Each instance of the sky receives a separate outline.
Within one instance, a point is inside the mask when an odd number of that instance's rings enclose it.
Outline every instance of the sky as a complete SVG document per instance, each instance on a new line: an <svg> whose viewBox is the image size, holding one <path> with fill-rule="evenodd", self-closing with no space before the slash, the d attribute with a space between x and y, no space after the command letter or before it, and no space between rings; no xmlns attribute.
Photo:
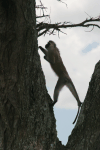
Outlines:
<svg viewBox="0 0 100 150"><path fill-rule="evenodd" d="M42 36L38 38L38 45L44 47L45 47L45 45L49 40L53 40L56 44L60 51L61 56L64 64L75 86L81 101L83 102L85 98L88 88L90 80L94 70L95 64L99 61L100 57L100 30L96 27L91 31L92 27L86 28L81 27L77 27L75 28L71 28L62 30L67 34L60 33L58 38L58 34L54 35L48 35ZM41 0L44 6L48 8L44 13L45 15L48 14L50 15L50 19L48 18L42 20L42 21L54 23L69 21L72 23L79 23L83 21L87 18L89 19L91 17L95 18L99 16L100 16L100 0L80 0L67 0L61 0L67 4L65 4L60 2L56 0ZM68 88L64 87L59 96L58 101L55 105L54 107L54 111L56 120L57 131L57 135L60 141L65 145L68 141L68 137L71 133L75 125L71 124L74 120L77 113L78 108L76 100L68 89ZM53 94L56 83L58 79L57 77L50 67L49 63L43 59L44 54L39 50L39 53L42 67L45 77L47 90L53 100ZM42 12L38 9L37 14L41 14L42 16ZM37 0L37 4L41 4L39 0ZM38 21L40 21L39 18Z"/></svg>

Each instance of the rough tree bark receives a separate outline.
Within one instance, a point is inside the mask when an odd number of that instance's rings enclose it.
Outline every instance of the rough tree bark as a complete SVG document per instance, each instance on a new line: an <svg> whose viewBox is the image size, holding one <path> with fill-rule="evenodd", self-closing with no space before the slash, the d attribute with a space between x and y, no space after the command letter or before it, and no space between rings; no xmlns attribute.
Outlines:
<svg viewBox="0 0 100 150"><path fill-rule="evenodd" d="M56 143L56 127L53 112L49 107L48 101L50 101L50 98L46 90L44 76L41 68L40 61L38 53L37 38L35 15L35 0L0 0L0 150L40 150L51 149Z"/></svg>
<svg viewBox="0 0 100 150"><path fill-rule="evenodd" d="M57 137L56 126L53 110L49 105L51 101L46 89L44 76L41 68L40 59L38 54L37 37L35 15L35 0L0 0L0 150L65 150L88 150L99 150L100 132L99 133L100 123L100 115L99 110L100 104L99 100L100 96L100 61L97 65L91 81L90 85L84 104L83 104L79 119L69 139L67 146L63 146Z"/></svg>
<svg viewBox="0 0 100 150"><path fill-rule="evenodd" d="M100 61L96 64L95 69L90 82L86 97L82 106L82 107L79 118L74 129L73 130L69 138L68 142L66 146L66 150L100 150Z"/></svg>

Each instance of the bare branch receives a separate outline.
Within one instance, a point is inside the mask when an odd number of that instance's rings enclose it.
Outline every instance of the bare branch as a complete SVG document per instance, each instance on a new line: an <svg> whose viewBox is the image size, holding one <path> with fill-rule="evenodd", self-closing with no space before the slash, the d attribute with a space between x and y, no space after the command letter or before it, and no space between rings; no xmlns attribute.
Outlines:
<svg viewBox="0 0 100 150"><path fill-rule="evenodd" d="M36 18L48 17L50 16L48 15L45 15L41 16L36 16Z"/></svg>
<svg viewBox="0 0 100 150"><path fill-rule="evenodd" d="M87 19L82 22L77 24L73 24L69 22L59 23L54 24L42 23L41 25L41 22L39 26L37 23L37 30L40 36L41 33L40 32L45 29L46 30L50 32L51 33L53 32L50 31L52 28L54 33L54 30L62 32L60 29L65 28L80 27L88 27L93 26L91 27L96 27L100 28L100 26L97 24L93 22L100 22L100 18L98 17L97 19L93 18ZM92 22L94 23L91 23ZM43 35L43 32L42 33Z"/></svg>
<svg viewBox="0 0 100 150"><path fill-rule="evenodd" d="M91 17L88 13L84 12L90 17L91 19Z"/></svg>
<svg viewBox="0 0 100 150"><path fill-rule="evenodd" d="M67 8L67 4L64 2L60 0L57 1L64 3L66 6Z"/></svg>
<svg viewBox="0 0 100 150"><path fill-rule="evenodd" d="M41 5L37 5L35 8L47 9L48 8Z"/></svg>
<svg viewBox="0 0 100 150"><path fill-rule="evenodd" d="M42 32L39 34L38 33L38 37L42 35L47 33L48 29L46 29L46 30Z"/></svg>
<svg viewBox="0 0 100 150"><path fill-rule="evenodd" d="M65 22L61 23L61 22L53 24L52 25L50 21L48 22L50 23L45 23L44 24L45 20L41 22L39 22L37 21L37 25L36 27L38 34L38 36L40 36L44 34L44 35L47 34L52 35L50 34L55 34L55 31L58 32L58 36L60 31L61 32L65 34L61 29L68 28L79 27L83 27L87 28L92 26L92 30L86 32L90 32L95 28L93 27L97 27L100 28L100 24L99 26L96 22L100 22L100 16L99 16L95 18L93 18L85 12L89 17L90 18L83 21L80 23L76 24L69 22ZM40 18L38 19L45 17L43 18L47 19L49 18L50 20L50 16L51 15L45 15L44 13L44 9L47 9L47 7L44 7L41 1L42 0L38 0L40 1L40 5L38 5L36 6L37 10L39 7L42 12L42 15L36 16L37 19ZM68 5L61 0L58 0L58 1L63 3L67 5L66 6Z"/></svg>
<svg viewBox="0 0 100 150"><path fill-rule="evenodd" d="M94 25L93 28L89 31L84 31L86 32L90 32L94 29Z"/></svg>

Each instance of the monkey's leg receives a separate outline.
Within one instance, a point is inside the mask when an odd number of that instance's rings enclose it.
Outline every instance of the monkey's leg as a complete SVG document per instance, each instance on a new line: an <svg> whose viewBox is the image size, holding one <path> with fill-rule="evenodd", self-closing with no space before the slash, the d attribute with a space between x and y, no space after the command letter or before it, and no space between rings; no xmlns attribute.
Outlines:
<svg viewBox="0 0 100 150"><path fill-rule="evenodd" d="M51 104L52 106L57 102L59 94L61 90L65 84L65 80L63 78L59 78L55 87L54 94L54 102Z"/></svg>
<svg viewBox="0 0 100 150"><path fill-rule="evenodd" d="M73 95L76 99L78 103L79 108L80 107L82 103L81 102L78 95L74 85L73 84L71 80L70 79L68 83L66 80L66 85L69 89Z"/></svg>

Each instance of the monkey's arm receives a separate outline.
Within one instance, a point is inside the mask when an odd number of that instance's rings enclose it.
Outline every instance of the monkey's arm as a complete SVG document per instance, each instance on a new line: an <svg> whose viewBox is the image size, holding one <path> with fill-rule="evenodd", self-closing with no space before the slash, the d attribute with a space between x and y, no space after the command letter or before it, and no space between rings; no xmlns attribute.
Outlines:
<svg viewBox="0 0 100 150"><path fill-rule="evenodd" d="M49 59L47 57L47 50L46 50L41 46L39 46L39 47L44 54L45 54L44 59L48 61L49 63Z"/></svg>
<svg viewBox="0 0 100 150"><path fill-rule="evenodd" d="M45 54L44 59L46 60L51 64L55 64L55 58L53 56L53 59L49 59Z"/></svg>
<svg viewBox="0 0 100 150"><path fill-rule="evenodd" d="M39 46L39 47L44 54L47 55L47 50L46 50L41 46Z"/></svg>
<svg viewBox="0 0 100 150"><path fill-rule="evenodd" d="M49 57L51 58L49 60L47 53L49 52L46 50L41 46L39 46L39 47L44 54L45 54L44 59L50 63L53 64L55 63L55 57L53 55Z"/></svg>
<svg viewBox="0 0 100 150"><path fill-rule="evenodd" d="M44 59L50 63L48 58L46 56L45 54Z"/></svg>

